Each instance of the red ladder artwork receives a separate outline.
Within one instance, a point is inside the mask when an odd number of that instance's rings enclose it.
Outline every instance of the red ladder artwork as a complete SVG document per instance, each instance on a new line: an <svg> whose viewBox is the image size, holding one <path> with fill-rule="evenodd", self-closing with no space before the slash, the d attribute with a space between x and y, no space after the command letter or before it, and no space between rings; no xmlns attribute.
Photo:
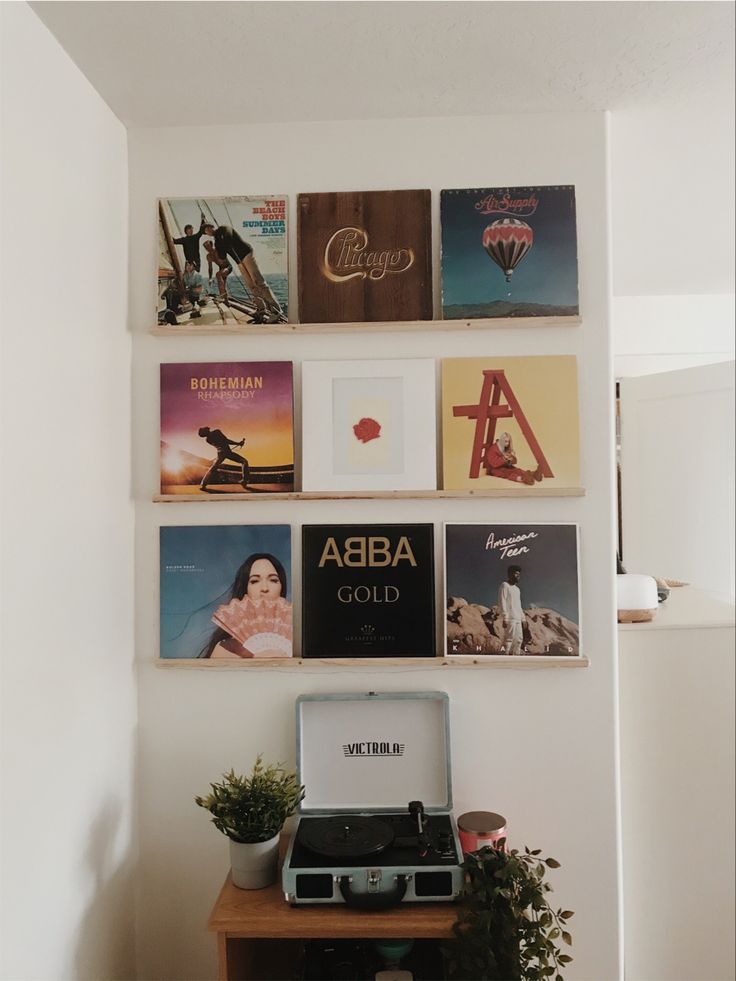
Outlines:
<svg viewBox="0 0 736 981"><path fill-rule="evenodd" d="M475 432L469 472L469 478L478 478L483 464L486 450L496 440L496 421L500 418L514 417L544 477L551 479L554 475L510 385L503 370L483 370L484 379L478 404L453 406L453 416L458 417L464 416L476 420ZM505 397L506 404L501 404L501 395Z"/></svg>

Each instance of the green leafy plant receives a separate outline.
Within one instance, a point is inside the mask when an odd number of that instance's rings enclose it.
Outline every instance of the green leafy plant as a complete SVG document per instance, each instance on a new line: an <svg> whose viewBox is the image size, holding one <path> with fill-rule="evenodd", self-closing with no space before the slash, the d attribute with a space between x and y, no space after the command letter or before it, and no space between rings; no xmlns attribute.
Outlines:
<svg viewBox="0 0 736 981"><path fill-rule="evenodd" d="M450 978L478 981L541 981L548 978L563 981L561 972L572 959L559 945L573 945L566 921L574 915L572 911L552 908L546 898L552 887L545 880L547 868L559 868L561 864L552 858L540 859L541 850L504 850L492 847L484 847L467 855L464 862L466 885L457 922L454 926L455 940L445 948Z"/></svg>
<svg viewBox="0 0 736 981"><path fill-rule="evenodd" d="M264 765L259 754L250 776L238 776L232 769L223 775L221 782L210 784L211 792L206 796L195 797L196 804L209 810L213 816L212 821L221 832L234 841L242 843L254 843L268 841L280 832L286 819L293 814L304 796L304 787L299 785L295 774L287 772L281 764Z"/></svg>

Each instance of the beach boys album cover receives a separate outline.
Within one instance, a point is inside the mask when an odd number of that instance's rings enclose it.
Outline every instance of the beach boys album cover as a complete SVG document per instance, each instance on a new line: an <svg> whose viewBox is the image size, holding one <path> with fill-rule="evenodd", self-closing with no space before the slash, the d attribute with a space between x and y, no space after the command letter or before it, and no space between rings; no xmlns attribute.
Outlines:
<svg viewBox="0 0 736 981"><path fill-rule="evenodd" d="M573 186L543 186L539 187L507 187L449 190L441 191L442 291L443 319L512 317L576 317L579 313L575 190Z"/></svg>
<svg viewBox="0 0 736 981"><path fill-rule="evenodd" d="M302 323L343 323L411 321L432 319L431 195L429 190L380 191L303 194L298 195L298 260L299 318Z"/></svg>
<svg viewBox="0 0 736 981"><path fill-rule="evenodd" d="M580 481L577 364L575 356L489 357L479 358L451 358L442 360L442 449L444 489L489 490L534 494L555 486L562 491L576 488Z"/></svg>
<svg viewBox="0 0 736 981"><path fill-rule="evenodd" d="M161 527L160 532L160 658L179 658L223 659L290 657L293 653L292 636L291 531L288 525Z"/></svg>
<svg viewBox="0 0 736 981"><path fill-rule="evenodd" d="M434 533L433 524L354 524L350 525L304 525L302 533L303 657L435 657Z"/></svg>
<svg viewBox="0 0 736 981"><path fill-rule="evenodd" d="M575 524L481 524L447 523L445 528L446 618L446 654L530 656L578 656L580 652L580 612L578 561L578 530Z"/></svg>
<svg viewBox="0 0 736 981"><path fill-rule="evenodd" d="M289 492L294 488L293 405L292 362L263 362L191 363L162 364L160 371L161 409L160 449L161 453L161 494L170 495Z"/></svg>
<svg viewBox="0 0 736 981"><path fill-rule="evenodd" d="M287 198L283 195L190 199L163 199L158 201L158 295L157 318L159 325L213 327L286 322L288 315Z"/></svg>

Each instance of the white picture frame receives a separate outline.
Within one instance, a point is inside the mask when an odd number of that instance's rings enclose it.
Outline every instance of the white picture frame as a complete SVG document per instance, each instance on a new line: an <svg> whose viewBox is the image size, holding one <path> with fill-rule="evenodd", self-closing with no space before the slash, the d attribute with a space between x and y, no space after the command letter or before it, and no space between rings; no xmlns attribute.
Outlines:
<svg viewBox="0 0 736 981"><path fill-rule="evenodd" d="M436 437L436 364L434 359L408 359L404 360L309 361L302 363L302 489L308 492L351 491L435 490L437 486Z"/></svg>

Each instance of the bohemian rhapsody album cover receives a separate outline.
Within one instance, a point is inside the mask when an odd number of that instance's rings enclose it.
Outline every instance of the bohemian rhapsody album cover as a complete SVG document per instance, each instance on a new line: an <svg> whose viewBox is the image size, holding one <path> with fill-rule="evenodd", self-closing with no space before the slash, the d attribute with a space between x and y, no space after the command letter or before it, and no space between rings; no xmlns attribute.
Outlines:
<svg viewBox="0 0 736 981"><path fill-rule="evenodd" d="M161 494L185 495L286 492L294 489L293 391L292 362L265 362L185 363L161 364L160 379L161 403L160 408Z"/></svg>

